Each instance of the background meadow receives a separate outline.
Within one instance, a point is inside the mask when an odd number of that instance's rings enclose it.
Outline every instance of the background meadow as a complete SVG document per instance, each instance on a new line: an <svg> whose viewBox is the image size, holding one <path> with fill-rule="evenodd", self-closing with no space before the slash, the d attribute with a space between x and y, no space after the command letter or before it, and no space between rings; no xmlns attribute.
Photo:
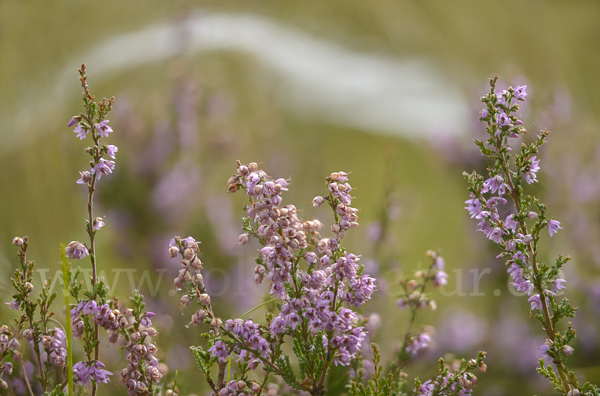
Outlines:
<svg viewBox="0 0 600 396"><path fill-rule="evenodd" d="M542 338L525 299L511 295L504 265L463 208L467 194L461 171L486 168L471 140L484 134L477 120L488 78L498 73L502 86L528 84L529 97L520 114L531 134L545 128L553 132L541 153L542 171L535 191L549 206L549 215L560 220L565 228L545 246L546 261L560 253L572 255L575 264L567 267L568 296L580 310L575 321L579 337L572 359L581 381L600 379L598 332L600 299L600 142L598 131L600 118L600 47L600 2L514 1L503 2L382 0L374 1L171 1L59 1L1 0L0 13L0 299L10 301L10 276L18 262L11 241L17 234L30 236L30 254L47 277L59 270L58 244L85 238L86 192L76 181L87 160L83 145L65 125L80 109L80 89L76 69L86 62L91 90L98 97L116 95L117 101L109 122L115 131L110 142L120 147L115 173L100 180L96 213L106 216L107 226L97 242L99 267L122 301L138 286L157 315L159 358L170 368L164 382L172 381L177 369L182 396L207 392L187 347L201 342L198 329L186 328L191 312L179 313L179 299L170 292L178 264L168 259L167 244L172 235L192 236L201 241L207 281L220 317L237 316L264 301L268 288L251 286L257 245L237 246L244 197L225 193L226 181L235 170L235 160L258 162L269 175L293 179L283 200L326 223L328 210L312 208L311 199L325 190L324 178L333 171L350 171L362 226L348 233L347 245L364 260L379 282L377 297L363 308L364 316L378 314L382 324L374 336L386 359L404 333L407 313L396 308L397 278L420 268L426 250L440 248L451 277L444 293L433 292L439 309L419 316L418 324L435 326L434 345L407 370L424 378L439 355L470 356L480 349L488 352L488 372L480 375L476 392L487 395L552 394L535 370ZM123 352L104 343L101 354L110 371L125 366ZM125 394L116 377L102 392ZM15 315L3 304L0 313L3 324Z"/></svg>

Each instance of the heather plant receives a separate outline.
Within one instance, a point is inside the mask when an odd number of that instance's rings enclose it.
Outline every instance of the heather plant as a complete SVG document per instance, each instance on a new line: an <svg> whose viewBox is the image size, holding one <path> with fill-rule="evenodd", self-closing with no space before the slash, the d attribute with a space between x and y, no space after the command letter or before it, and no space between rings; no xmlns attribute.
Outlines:
<svg viewBox="0 0 600 396"><path fill-rule="evenodd" d="M255 162L245 165L238 161L237 172L227 181L228 192L245 191L248 202L244 207L246 215L242 220L244 234L239 235L238 242L245 246L253 237L261 247L254 272L254 284L261 284L267 278L272 298L262 305L275 302L275 310L266 312L263 323L250 319L239 318L223 320L215 314L201 274L200 245L193 237L174 237L169 244L170 257L181 259L181 268L174 282L175 289L183 293L180 305L182 309L195 303L200 307L191 317L190 326L208 325L210 330L202 335L207 339L206 345L191 347L201 370L213 392L220 395L265 394L271 377L279 377L293 391L307 392L314 396L326 394L326 379L333 366L353 366L349 389L352 395L381 394L394 395L403 393L407 383L403 368L418 351L427 347L429 336L424 333L413 334L412 325L418 309L436 304L424 293L425 285L430 282L437 286L446 282L447 275L443 270L443 260L436 252L428 252L432 264L428 271L416 274L417 279L404 283L405 292L398 302L400 307L411 306L412 318L396 360L390 363L385 375L382 370L377 345L372 345L374 370L368 376L363 367L361 349L366 338L365 320L358 311L371 297L375 289L375 279L366 273L359 257L341 244L347 232L359 226L358 209L351 206L353 197L348 172L333 172L326 179L327 193L312 200L315 208L327 204L332 211L331 237L323 236L324 226L319 220L302 220L295 205L283 205L282 193L288 189L289 179L271 179ZM441 358L438 377L424 382L415 381L415 393L447 395L469 392L476 381L473 369L478 368L485 372L484 353L480 353L477 359L461 362L451 370ZM289 344L295 360L285 353L285 344ZM262 377L251 372L262 368ZM237 369L233 374L232 363L235 359Z"/></svg>
<svg viewBox="0 0 600 396"><path fill-rule="evenodd" d="M541 261L539 251L542 246L542 231L546 228L550 237L562 228L560 221L548 218L546 205L528 192L529 186L537 182L537 174L540 169L539 148L546 142L549 132L544 130L529 144L523 143L518 147L512 143L526 133L523 122L515 116L519 109L518 101L524 101L528 95L524 85L497 92L496 85L498 77L490 79L490 92L481 99L485 106L480 115L480 121L485 122L488 136L485 140L474 140L482 154L491 161L487 176L464 173L470 195L466 207L472 218L479 220L479 230L502 250L498 257L507 260L508 273L516 290L528 296L531 311L540 323L545 335L545 342L539 347L544 356L539 361L538 372L547 379L557 392L571 396L582 394L589 395L600 395L600 389L588 382L580 384L574 371L567 369L568 357L574 350L569 344L575 339L576 333L571 322L564 324L564 320L575 317L576 308L571 305L567 298L559 298L559 294L565 287L566 280L562 278L561 268L570 261L570 257L559 255L554 264L547 264ZM512 200L512 208L506 208L507 200Z"/></svg>
<svg viewBox="0 0 600 396"><path fill-rule="evenodd" d="M107 157L114 159L119 148L103 143L113 131L108 125L107 115L112 109L114 98L96 102L87 85L86 68L83 64L79 71L83 94L84 112L73 117L68 123L80 140L88 139L92 142L85 150L90 156L89 169L80 172L80 177L77 183L86 186L88 195L86 227L88 238L87 242L73 241L61 249L64 281L65 310L69 315L66 334L62 324L54 318L51 306L57 296L57 292L51 292L51 278L45 282L37 299L32 298L35 263L27 259L29 237L15 237L13 243L19 250L20 268L16 270L12 283L15 292L12 296L11 309L23 312L11 328L5 325L0 329L0 368L3 375L12 373L14 366L12 362L6 361L11 355L14 361L25 364L19 348L19 338L24 338L31 346L37 368L36 378L39 383L30 384L27 374L22 374L29 394L61 395L74 394L76 384L78 394L98 394L99 383L108 383L112 374L100 360L99 348L102 341L100 327L106 331L109 343L120 343L126 351L127 366L119 374L120 380L130 395L156 395L159 391L157 384L162 376L155 353L157 348L150 340L158 334L152 326L151 319L155 314L146 311L142 296L136 290L130 299L133 308L124 309L117 297L108 298L108 287L103 278L98 277L97 256L95 245L97 234L105 224L104 218L94 214L94 195L101 177L112 173L116 163ZM80 279L81 269L72 270L67 260L79 260L90 257L92 274L87 288L84 280ZM81 338L85 357L73 365L72 358L72 342L73 338ZM3 379L0 385L5 388L9 385ZM69 296L75 299L74 303L70 303Z"/></svg>

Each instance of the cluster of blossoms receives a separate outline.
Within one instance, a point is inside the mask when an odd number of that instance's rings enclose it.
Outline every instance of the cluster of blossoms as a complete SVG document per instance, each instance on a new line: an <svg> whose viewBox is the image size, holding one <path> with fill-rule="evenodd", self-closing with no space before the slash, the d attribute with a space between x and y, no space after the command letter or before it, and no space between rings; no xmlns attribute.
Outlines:
<svg viewBox="0 0 600 396"><path fill-rule="evenodd" d="M73 365L73 370L75 381L75 383L82 384L86 384L90 380L96 383L106 383L110 382L110 378L108 376L113 374L109 371L104 369L105 365L101 362L97 360L91 360L89 361L82 361L78 362Z"/></svg>
<svg viewBox="0 0 600 396"><path fill-rule="evenodd" d="M156 345L150 342L148 337L155 337L158 333L152 326L151 318L155 315L153 312L145 312L144 309L143 299L137 291L131 299L134 304L134 308L127 310L125 316L119 319L120 327L119 334L123 335L125 339L124 347L128 353L127 358L128 366L119 373L121 382L127 389L129 395L144 394L152 389L152 383L158 383L162 377L162 373L159 369L159 361L155 355L157 351Z"/></svg>
<svg viewBox="0 0 600 396"><path fill-rule="evenodd" d="M484 363L485 353L480 352L477 359L472 359L467 362L464 360L461 362L456 361L452 371L445 365L443 359L440 359L440 367L439 374L435 379L426 381L422 383L417 379L417 383L415 389L415 395L429 396L438 395L472 395L473 389L477 382L477 378L470 370L477 368L482 372L486 372L487 368L486 364Z"/></svg>
<svg viewBox="0 0 600 396"><path fill-rule="evenodd" d="M41 343L44 348L42 355L42 362L49 358L52 364L58 366L65 366L67 356L66 343L66 334L61 328L55 327L55 328L48 330L47 333L41 336ZM30 344L35 349L34 340L34 335L32 330L28 329L23 331L23 336Z"/></svg>
<svg viewBox="0 0 600 396"><path fill-rule="evenodd" d="M186 289L180 303L183 309L196 300L201 307L192 317L191 324L198 326L205 322L213 326L214 332L208 350L196 350L209 366L214 358L222 367L233 353L237 353L242 370L255 369L260 364L269 372L274 372L288 380L298 389L321 395L325 375L331 363L347 366L359 351L366 334L363 327L359 326L360 318L350 307L361 307L371 296L375 288L375 279L364 273L364 267L359 263L360 257L345 250L340 243L346 231L358 225L357 209L350 206L352 199L347 173L337 171L327 178L328 196L313 199L313 206L319 206L327 201L333 211L335 221L331 228L334 238L321 237L319 232L324 226L319 220L303 221L294 205L283 205L281 193L288 190L289 180L271 178L254 163L243 165L238 161L237 173L230 178L227 186L229 193L244 189L250 202L245 207L247 217L243 219L243 233L238 237L239 244L246 245L250 238L256 238L262 246L255 270L255 284L260 284L266 279L271 285L270 294L281 301L278 315L267 314L267 325L258 324L251 320L230 319L223 322L215 316L200 273L202 264L197 257L198 243L190 237L184 239L176 237L169 242L169 251L172 258L182 255L181 268L174 284L176 289ZM313 352L299 355L306 370L303 374L310 379L303 383L298 383L290 372L291 368L281 354L281 345L286 334L303 343L306 350ZM233 385L208 380L214 391L234 392Z"/></svg>
<svg viewBox="0 0 600 396"><path fill-rule="evenodd" d="M486 124L488 136L485 141L475 141L482 154L494 162L489 168L489 177L485 178L475 172L464 175L469 185L470 195L465 207L473 218L479 220L479 230L501 248L503 252L497 257L507 260L508 272L512 279L511 283L517 290L526 294L532 310L541 323L547 338L541 349L553 362L558 374L549 366L541 365L538 371L549 380L556 390L570 396L591 391L593 387L589 384L582 386L577 382L575 374L566 368L566 360L573 350L568 344L576 335L570 323L563 335L556 328L561 318L574 317L575 311L565 298L561 302L556 299L557 294L564 289L566 281L559 277L560 269L571 258L559 256L555 265L548 265L539 261L538 252L541 237L540 232L546 227L551 238L562 227L559 221L546 219L546 206L536 198L525 193L524 187L537 181L540 161L537 157L538 149L545 141L549 133L545 130L530 144L522 144L518 153L512 154L511 140L520 137L526 132L520 120L513 114L519 110L518 101L524 101L527 94L525 86L513 87L498 93L495 88L496 78L490 80L491 91L481 99L485 106L479 119ZM505 207L509 199L513 202L513 209Z"/></svg>

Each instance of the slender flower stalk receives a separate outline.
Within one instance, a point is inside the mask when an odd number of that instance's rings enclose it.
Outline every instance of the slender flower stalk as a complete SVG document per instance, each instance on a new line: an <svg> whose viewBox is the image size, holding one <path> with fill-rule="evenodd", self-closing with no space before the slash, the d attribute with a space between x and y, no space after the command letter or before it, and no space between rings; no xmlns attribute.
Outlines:
<svg viewBox="0 0 600 396"><path fill-rule="evenodd" d="M490 92L481 98L486 107L481 111L480 120L485 123L488 137L485 141L474 140L482 154L494 162L488 169L490 176L486 179L477 173L463 174L467 181L470 194L466 208L472 217L480 221L478 231L482 232L502 249L502 253L497 257L507 259L508 272L513 280L512 285L519 291L528 294L532 312L540 322L545 333L545 343L539 348L553 363L556 371L541 358L538 372L549 380L556 390L566 395L597 394L598 388L588 383L580 385L574 372L567 369L567 358L574 350L567 344L575 338L575 331L569 321L563 334L558 330L560 319L575 317L575 310L566 298L560 301L556 298L557 292L565 288L566 281L558 276L561 269L571 258L559 256L553 266L540 262L538 255L542 229L547 228L551 238L562 227L559 221L546 219L547 207L536 198L526 193L527 186L538 181L537 174L540 168L537 154L550 132L543 130L531 144L522 144L518 153L512 154L511 139L519 138L527 132L515 114L519 109L518 101L524 101L527 96L526 86L511 87L501 92L496 91L497 76L490 80ZM503 220L498 212L507 202L507 198L511 200L515 211Z"/></svg>

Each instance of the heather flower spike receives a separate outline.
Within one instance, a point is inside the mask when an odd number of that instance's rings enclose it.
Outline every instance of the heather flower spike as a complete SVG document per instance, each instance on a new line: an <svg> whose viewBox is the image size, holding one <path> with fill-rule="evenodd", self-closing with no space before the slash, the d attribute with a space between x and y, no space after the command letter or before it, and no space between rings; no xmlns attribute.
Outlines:
<svg viewBox="0 0 600 396"><path fill-rule="evenodd" d="M481 113L480 120L485 123L488 136L485 140L474 140L482 154L490 160L489 174L485 176L475 173L463 174L468 183L469 197L466 208L471 216L479 221L477 228L503 251L498 257L506 260L508 274L512 279L511 285L518 291L526 294L532 312L539 321L547 339L540 349L553 365L547 365L541 359L538 372L550 381L556 391L569 396L582 394L597 395L600 390L589 383L582 385L578 383L575 373L567 368L567 356L573 353L573 348L568 345L575 337L575 331L569 321L564 332L557 330L561 319L575 317L575 310L566 299L559 300L557 293L565 289L566 280L559 278L561 269L571 258L559 256L553 266L539 261L538 249L543 246L541 230L547 228L551 238L562 227L559 221L546 219L547 206L528 193L528 185L538 181L537 177L540 169L540 161L536 156L550 133L544 130L529 144L522 144L520 150L514 155L510 146L512 139L523 135L525 130L516 115L519 109L518 101L524 101L527 96L526 86L511 87L501 92L496 91L497 76L490 80L490 92L481 99L485 106ZM499 214L508 210L514 211L504 220ZM512 209L505 208L508 201L512 201Z"/></svg>

